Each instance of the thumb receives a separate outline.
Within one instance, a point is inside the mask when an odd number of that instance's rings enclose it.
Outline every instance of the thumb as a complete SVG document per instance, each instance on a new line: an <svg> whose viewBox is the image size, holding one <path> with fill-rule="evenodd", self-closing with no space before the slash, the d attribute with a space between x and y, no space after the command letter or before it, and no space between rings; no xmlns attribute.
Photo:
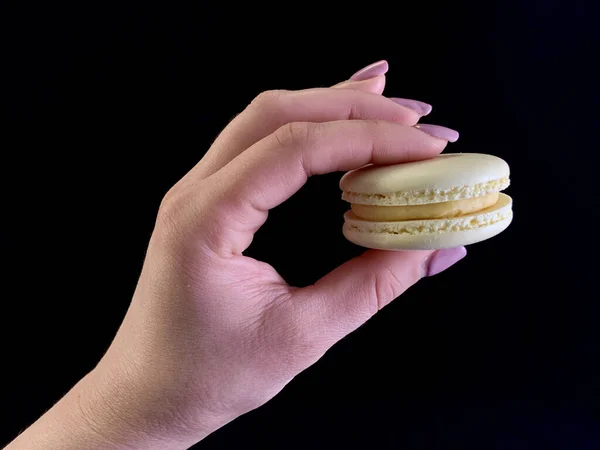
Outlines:
<svg viewBox="0 0 600 450"><path fill-rule="evenodd" d="M312 316L305 318L307 322L317 326L317 335L329 347L339 340L359 327L380 310L422 278L435 275L445 270L463 258L467 254L464 247L434 251L391 251L369 250L339 267L309 287L297 290L296 294L305 297L301 300L303 313Z"/></svg>

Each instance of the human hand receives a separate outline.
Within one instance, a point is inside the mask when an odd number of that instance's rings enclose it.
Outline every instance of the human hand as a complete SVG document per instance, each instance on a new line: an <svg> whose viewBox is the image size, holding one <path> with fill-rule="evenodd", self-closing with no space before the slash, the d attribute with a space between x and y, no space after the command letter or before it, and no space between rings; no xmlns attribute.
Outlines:
<svg viewBox="0 0 600 450"><path fill-rule="evenodd" d="M328 88L262 93L224 129L202 160L164 196L132 303L112 345L96 368L78 384L76 399L71 401L86 427L93 430L95 447L88 443L86 448L125 448L166 449L187 448L235 418L266 403L301 371L315 363L331 346L364 323L421 278L444 270L465 255L465 248L438 251L389 252L369 250L306 288L290 287L272 266L243 255L270 211L298 191L310 176L354 169L369 163L383 164L430 158L442 152L452 131L434 126L415 128L427 105L382 97L387 66L384 62L344 83Z"/></svg>

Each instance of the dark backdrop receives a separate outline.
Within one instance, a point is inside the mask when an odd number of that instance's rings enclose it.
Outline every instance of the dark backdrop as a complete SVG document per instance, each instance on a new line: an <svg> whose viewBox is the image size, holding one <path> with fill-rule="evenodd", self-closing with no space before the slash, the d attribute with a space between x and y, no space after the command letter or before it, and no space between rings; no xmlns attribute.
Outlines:
<svg viewBox="0 0 600 450"><path fill-rule="evenodd" d="M2 353L0 404L2 409L1 440L5 443L47 409L98 361L113 337L132 295L160 198L203 154L222 127L263 89L294 89L335 84L365 65L384 57L390 64L386 95L421 99L435 105L427 121L459 129L462 138L450 150L492 153L506 159L512 167L513 224L503 235L471 247L468 257L451 270L417 285L302 374L274 400L210 436L198 448L291 449L590 449L600 447L599 307L597 288L599 206L598 171L598 10L593 1L472 1L435 2L395 2L393 7L373 2L328 4L285 3L239 7L229 4L107 1L51 2L7 1L0 3L2 204L0 220ZM291 284L306 285L362 250L345 241L340 230L344 205L337 185L340 173L315 178L291 201L274 211L248 253L272 263Z"/></svg>

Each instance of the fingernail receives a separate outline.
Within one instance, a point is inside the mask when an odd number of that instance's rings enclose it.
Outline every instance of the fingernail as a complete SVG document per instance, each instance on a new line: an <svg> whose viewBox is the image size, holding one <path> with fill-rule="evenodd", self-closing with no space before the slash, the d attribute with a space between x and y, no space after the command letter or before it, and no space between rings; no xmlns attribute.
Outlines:
<svg viewBox="0 0 600 450"><path fill-rule="evenodd" d="M436 251L425 263L425 276L432 276L441 273L466 256L467 251L465 247L455 247L457 248L444 249Z"/></svg>
<svg viewBox="0 0 600 450"><path fill-rule="evenodd" d="M429 114L432 110L432 106L426 103L419 101L410 99L398 98L390 98L392 101L410 109L411 109L421 116L425 116Z"/></svg>
<svg viewBox="0 0 600 450"><path fill-rule="evenodd" d="M387 60L381 60L370 65L360 70L351 76L349 80L356 81L360 81L375 77L384 74L388 71L389 67Z"/></svg>
<svg viewBox="0 0 600 450"><path fill-rule="evenodd" d="M446 140L450 142L456 142L459 137L459 133L456 131L442 126L427 124L419 124L414 126L427 134L428 134L434 137Z"/></svg>

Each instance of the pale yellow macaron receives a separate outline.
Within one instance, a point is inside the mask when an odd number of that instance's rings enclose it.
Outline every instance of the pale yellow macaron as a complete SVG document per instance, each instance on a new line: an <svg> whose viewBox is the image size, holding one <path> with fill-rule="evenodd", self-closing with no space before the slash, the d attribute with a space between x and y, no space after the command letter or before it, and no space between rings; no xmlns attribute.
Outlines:
<svg viewBox="0 0 600 450"><path fill-rule="evenodd" d="M346 173L341 180L342 198L351 204L351 210L346 213L343 233L348 240L363 247L388 250L424 249L441 249L473 244L496 236L507 228L512 220L512 198L500 192L509 186L510 169L505 161L493 155L471 153L441 154L426 160L395 165L379 166L370 165Z"/></svg>

